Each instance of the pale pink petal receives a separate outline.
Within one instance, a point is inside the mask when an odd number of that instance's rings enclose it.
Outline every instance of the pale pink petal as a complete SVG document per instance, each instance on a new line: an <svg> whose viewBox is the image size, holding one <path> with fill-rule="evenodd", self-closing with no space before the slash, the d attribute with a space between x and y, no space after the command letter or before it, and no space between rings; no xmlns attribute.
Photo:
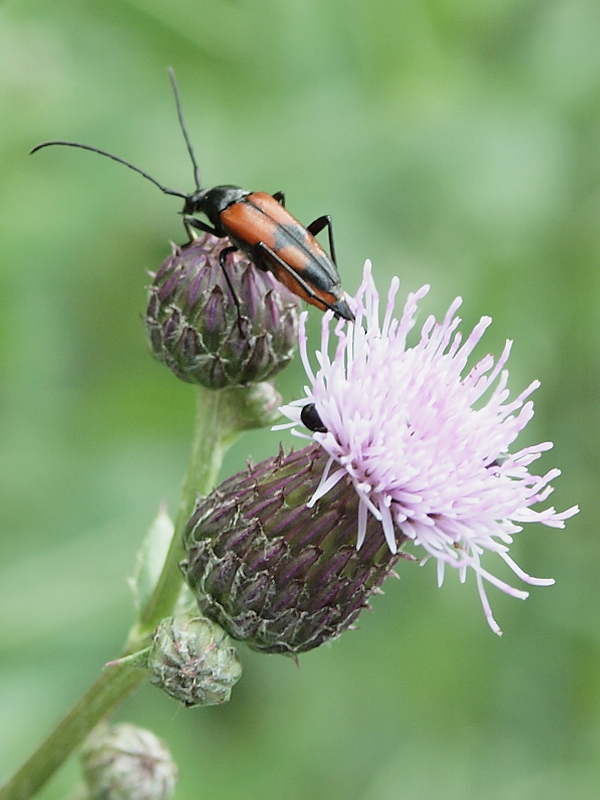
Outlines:
<svg viewBox="0 0 600 800"><path fill-rule="evenodd" d="M364 544L369 513L379 520L390 550L396 552L396 529L427 552L423 562L435 557L438 564L438 584L443 582L446 565L456 569L462 582L469 571L475 572L478 591L488 624L497 633L502 633L492 614L484 582L522 600L528 595L491 574L480 562L487 553L500 557L520 580L532 585L550 585L551 579L531 578L508 554L508 548L523 523L538 522L553 528L564 528L564 521L577 512L577 506L559 513L551 507L538 510L531 507L546 500L560 471L551 469L543 475L531 474L527 468L552 446L545 442L510 453L511 445L533 416L533 403L528 398L539 385L536 380L511 400L506 367L512 344L508 341L497 360L490 353L469 367L468 362L492 320L484 316L465 339L459 331L461 298L454 300L441 322L429 315L411 347L408 342L420 301L429 292L428 285L408 295L400 319L393 316L399 281L393 278L380 325L380 302L368 261L353 307L357 322L334 321L331 312L323 316L320 347L311 358L308 351L305 316L300 322L300 350L308 381L304 398L280 409L293 425L299 426L302 407L313 402L327 432L310 434L329 455L328 466L309 504L313 505L348 474L359 497L356 546Z"/></svg>

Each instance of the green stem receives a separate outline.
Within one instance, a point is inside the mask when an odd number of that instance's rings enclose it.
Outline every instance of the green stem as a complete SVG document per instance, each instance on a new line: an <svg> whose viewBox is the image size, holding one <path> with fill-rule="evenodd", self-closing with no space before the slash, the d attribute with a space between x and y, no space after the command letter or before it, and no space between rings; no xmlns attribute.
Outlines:
<svg viewBox="0 0 600 800"><path fill-rule="evenodd" d="M211 391L198 387L195 426L190 461L177 516L172 541L160 576L154 591L141 614L135 642L129 652L138 649L136 641L146 633L152 632L158 623L171 612L181 588L182 578L178 566L184 555L182 533L198 496L206 495L214 488L225 452L235 436L235 429L231 425L236 421L231 408L231 390Z"/></svg>
<svg viewBox="0 0 600 800"><path fill-rule="evenodd" d="M240 410L245 390L211 391L199 388L192 451L172 540L162 571L154 591L142 613L139 622L132 628L122 658L148 645L152 633L158 623L171 613L182 585L182 578L178 566L184 554L182 542L183 529L198 496L206 494L214 487L225 451L245 425ZM75 705L31 757L4 787L0 788L0 800L28 800L35 794L98 723L146 678L146 671L117 660L105 669L99 679Z"/></svg>
<svg viewBox="0 0 600 800"><path fill-rule="evenodd" d="M27 800L34 795L62 764L70 754L85 738L94 727L146 678L145 671L118 664L105 670L100 678L74 706L26 763L0 791L0 800Z"/></svg>

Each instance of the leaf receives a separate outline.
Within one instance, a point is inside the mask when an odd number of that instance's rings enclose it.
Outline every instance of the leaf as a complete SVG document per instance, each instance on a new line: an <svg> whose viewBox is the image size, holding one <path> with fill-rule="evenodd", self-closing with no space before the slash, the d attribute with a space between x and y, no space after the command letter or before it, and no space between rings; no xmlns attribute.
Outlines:
<svg viewBox="0 0 600 800"><path fill-rule="evenodd" d="M150 598L162 569L174 532L174 524L169 516L165 504L160 507L158 514L151 525L137 554L134 575L127 580L133 592L135 605L139 612Z"/></svg>

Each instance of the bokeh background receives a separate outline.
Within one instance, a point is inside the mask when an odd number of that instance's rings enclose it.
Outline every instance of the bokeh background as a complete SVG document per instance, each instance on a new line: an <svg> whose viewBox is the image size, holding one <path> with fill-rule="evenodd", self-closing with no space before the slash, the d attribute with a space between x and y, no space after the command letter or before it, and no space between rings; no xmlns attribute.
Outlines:
<svg viewBox="0 0 600 800"><path fill-rule="evenodd" d="M404 292L432 283L422 314L442 314L456 294L464 296L465 329L487 313L495 318L485 346L497 355L506 337L516 340L510 365L514 393L537 377L536 416L521 444L550 439L556 443L541 468L562 467L553 500L559 509L578 502L583 510L562 533L533 527L514 544L515 556L528 572L557 578L553 589L534 589L526 604L489 590L504 636L500 640L487 629L473 580L461 587L453 574L438 591L434 565L400 564L401 581L392 581L356 631L294 662L241 649L245 674L228 706L186 712L153 688L143 688L120 709L117 717L145 725L167 740L182 771L176 798L288 800L520 800L598 797L600 781L600 665L597 494L599 465L600 5L590 0L148 0L14 0L0 5L0 433L2 537L0 543L0 773L13 771L119 650L133 615L127 582L138 545L163 499L175 507L188 455L194 393L148 356L140 322L149 270L158 268L171 240L183 241L178 203L129 171L93 154L57 148L29 157L28 149L44 139L68 138L104 147L136 163L170 186L191 190L191 170L177 123L165 68L174 66L206 185L229 183L272 192L285 189L289 209L303 221L332 213L343 284L354 293L365 257L371 257L380 287L399 273ZM244 437L229 454L222 475L275 452L279 435L262 432ZM79 776L73 759L40 794L44 800L64 798ZM303 376L297 363L277 382L287 400L299 394Z"/></svg>

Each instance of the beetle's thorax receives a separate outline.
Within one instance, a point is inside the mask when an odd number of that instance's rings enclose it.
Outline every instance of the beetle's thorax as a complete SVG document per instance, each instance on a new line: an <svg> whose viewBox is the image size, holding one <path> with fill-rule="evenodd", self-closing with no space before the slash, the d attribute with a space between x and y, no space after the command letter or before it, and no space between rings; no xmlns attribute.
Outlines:
<svg viewBox="0 0 600 800"><path fill-rule="evenodd" d="M228 207L242 200L251 193L234 185L222 185L207 189L201 189L186 197L183 213L191 215L202 213L209 219L216 229L220 229L220 215Z"/></svg>

